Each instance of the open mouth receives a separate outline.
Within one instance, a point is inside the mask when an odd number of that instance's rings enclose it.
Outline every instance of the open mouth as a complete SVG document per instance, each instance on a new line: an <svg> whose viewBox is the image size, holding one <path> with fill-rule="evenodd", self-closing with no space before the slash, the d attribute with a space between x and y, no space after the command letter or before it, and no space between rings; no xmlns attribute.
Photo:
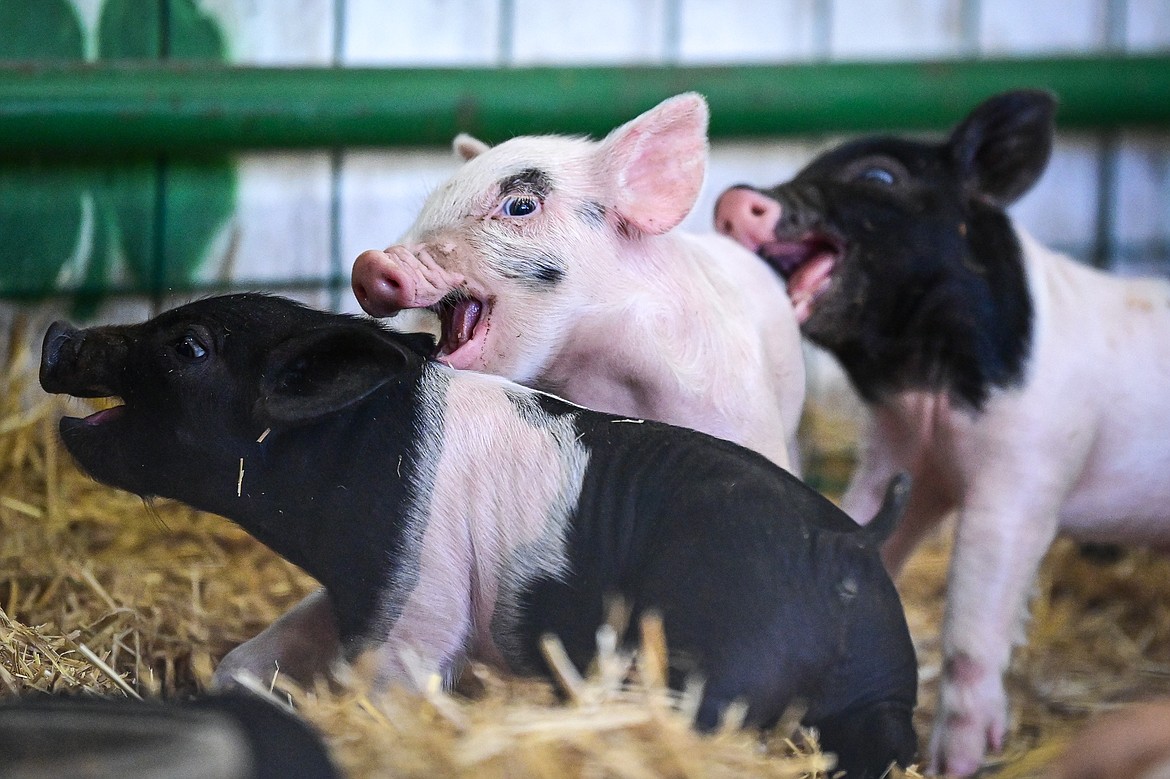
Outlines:
<svg viewBox="0 0 1170 779"><path fill-rule="evenodd" d="M82 418L74 417L65 417L62 421L68 420L67 424L75 426L95 427L111 423L123 416L127 407L116 398L111 397L100 402L104 407Z"/></svg>
<svg viewBox="0 0 1170 779"><path fill-rule="evenodd" d="M486 325L488 309L485 303L461 290L454 290L429 309L438 315L441 325L441 332L435 355L436 359L453 356L468 343L474 340L481 324Z"/></svg>
<svg viewBox="0 0 1170 779"><path fill-rule="evenodd" d="M814 301L830 287L835 266L844 252L841 242L823 233L813 232L794 239L779 239L762 244L757 251L787 282L787 290L799 323L803 324L811 314Z"/></svg>

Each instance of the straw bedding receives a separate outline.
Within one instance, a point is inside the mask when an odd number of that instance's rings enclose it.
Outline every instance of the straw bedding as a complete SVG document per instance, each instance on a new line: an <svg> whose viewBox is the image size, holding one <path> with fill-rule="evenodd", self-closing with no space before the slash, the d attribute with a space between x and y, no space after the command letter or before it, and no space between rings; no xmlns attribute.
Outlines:
<svg viewBox="0 0 1170 779"><path fill-rule="evenodd" d="M56 423L65 403L36 392L34 357L17 331L0 397L0 696L67 690L103 695L181 698L205 690L215 664L226 651L260 630L314 587L313 581L222 519L166 501L144 504L139 498L99 486L77 472L56 440ZM663 648L652 644L640 654L633 683L625 672L628 659L607 651L599 669L583 681L564 668L559 697L550 683L507 679L477 667L456 693L442 691L432 682L421 695L399 690L368 696L357 681L305 691L278 684L272 695L296 708L322 731L336 760L351 777L391 776L788 777L832 775L811 734L797 734L789 724L761 737L730 728L713 736L699 736L688 728L688 697L668 695L654 680L654 658ZM1050 554L1039 582L1027 647L1017 652L1009 682L1014 714L1008 748L988 774L1004 778L1033 777L1065 745L1072 730L1086 715L1126 700L1170 690L1170 559L1137 550L1106 561L1087 557L1063 541ZM918 552L899 583L921 657L920 735L928 733L939 668L937 639L947 556L945 533Z"/></svg>

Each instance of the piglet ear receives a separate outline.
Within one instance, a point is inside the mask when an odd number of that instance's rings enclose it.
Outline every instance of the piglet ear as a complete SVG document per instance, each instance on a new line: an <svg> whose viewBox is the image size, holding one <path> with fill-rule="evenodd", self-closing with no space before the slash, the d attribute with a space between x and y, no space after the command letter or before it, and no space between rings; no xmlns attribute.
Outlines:
<svg viewBox="0 0 1170 779"><path fill-rule="evenodd" d="M490 148L488 144L466 133L460 133L455 138L453 142L453 151L466 162L474 158L485 152Z"/></svg>
<svg viewBox="0 0 1170 779"><path fill-rule="evenodd" d="M705 99L697 93L686 93L669 99L611 132L600 144L599 154L600 172L611 188L614 208L626 222L644 233L654 235L663 233L678 225L690 211L698 197L704 178L708 149L707 133L708 109Z"/></svg>
<svg viewBox="0 0 1170 779"><path fill-rule="evenodd" d="M960 176L971 195L1002 208L1011 204L1032 187L1045 169L1051 152L1054 131L1055 97L1048 92L1036 90L1020 90L1000 94L985 101L955 128L948 143Z"/></svg>
<svg viewBox="0 0 1170 779"><path fill-rule="evenodd" d="M319 328L292 336L274 349L268 358L260 383L260 395L254 407L259 423L271 426L301 425L342 410L361 400L391 380L412 361L420 360L409 345L397 343L398 336L378 329L359 320Z"/></svg>

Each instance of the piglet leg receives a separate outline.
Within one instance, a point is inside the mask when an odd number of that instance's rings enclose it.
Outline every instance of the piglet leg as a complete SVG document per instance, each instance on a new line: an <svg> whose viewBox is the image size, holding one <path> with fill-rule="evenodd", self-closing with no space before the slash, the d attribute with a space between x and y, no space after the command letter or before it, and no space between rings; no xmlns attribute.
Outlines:
<svg viewBox="0 0 1170 779"><path fill-rule="evenodd" d="M982 489L973 490L960 516L949 574L948 600L943 629L943 670L939 701L929 750L932 768L956 776L970 776L980 767L986 751L1001 749L1007 725L1007 698L1003 683L1013 644L1022 642L1028 599L1040 562L1056 535L1058 506L1063 493L1041 483L1028 488L999 481L998 485L985 481Z"/></svg>
<svg viewBox="0 0 1170 779"><path fill-rule="evenodd" d="M890 480L900 471L911 475L912 488L909 502L893 533L882 546L882 559L891 575L896 578L908 558L918 544L957 504L943 478L932 465L933 458L924 453L924 435L914 432L921 426L928 425L935 400L925 397L915 415L919 418L918 427L905 425L889 412L878 411L862 441L858 467L842 500L842 508L856 521L865 525L877 514Z"/></svg>
<svg viewBox="0 0 1170 779"><path fill-rule="evenodd" d="M277 675L290 678L302 685L307 685L316 677L328 673L333 663L341 658L340 639L332 605L325 589L321 588L309 595L256 636L240 645L227 654L216 668L212 683L213 689L228 689L238 685L237 676L248 673L267 687Z"/></svg>

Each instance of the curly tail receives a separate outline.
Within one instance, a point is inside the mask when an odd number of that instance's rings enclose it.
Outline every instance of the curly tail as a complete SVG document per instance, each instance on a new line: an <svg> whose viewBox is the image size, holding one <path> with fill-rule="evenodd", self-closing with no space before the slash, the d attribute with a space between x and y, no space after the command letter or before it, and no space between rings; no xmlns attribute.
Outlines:
<svg viewBox="0 0 1170 779"><path fill-rule="evenodd" d="M890 481L881 505L872 520L864 526L863 530L875 544L879 545L890 536L904 512L910 496L911 478L907 472L899 472Z"/></svg>

